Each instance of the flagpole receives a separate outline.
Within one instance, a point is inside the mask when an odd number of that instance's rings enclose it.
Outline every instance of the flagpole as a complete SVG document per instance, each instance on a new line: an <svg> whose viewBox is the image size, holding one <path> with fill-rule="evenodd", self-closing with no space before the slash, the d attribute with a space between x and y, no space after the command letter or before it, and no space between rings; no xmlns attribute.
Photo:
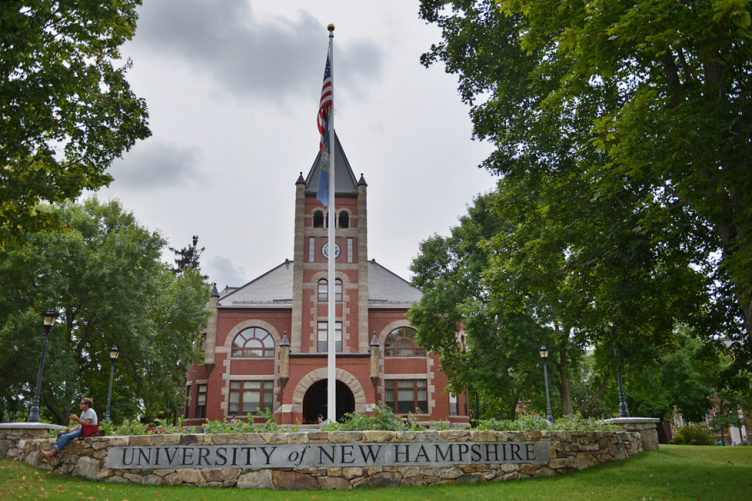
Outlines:
<svg viewBox="0 0 752 501"><path fill-rule="evenodd" d="M334 24L329 24L327 28L329 32L329 44L328 53L332 83L332 102L328 119L330 142L329 204L328 217L328 338L328 365L327 376L328 380L327 419L333 422L337 422L336 409L336 320L335 283L336 279L335 270L335 261L336 257L335 246L335 223L336 219L335 200L335 177L336 139L334 130L334 91L333 34Z"/></svg>

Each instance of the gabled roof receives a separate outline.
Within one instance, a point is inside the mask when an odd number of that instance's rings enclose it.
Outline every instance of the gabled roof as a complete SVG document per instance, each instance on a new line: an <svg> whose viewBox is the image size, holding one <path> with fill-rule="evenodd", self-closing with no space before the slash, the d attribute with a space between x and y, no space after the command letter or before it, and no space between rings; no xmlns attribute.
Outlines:
<svg viewBox="0 0 752 501"><path fill-rule="evenodd" d="M335 130L334 152L335 152L335 195L351 195L356 196L358 193L357 182ZM319 152L305 180L306 185L304 191L306 195L316 195L318 190L319 176L321 168L321 160L322 154Z"/></svg>
<svg viewBox="0 0 752 501"><path fill-rule="evenodd" d="M292 308L293 276L293 262L285 259L285 262L244 285L233 289L220 298L217 304L218 308L246 308L263 307ZM228 287L225 291L232 288Z"/></svg>
<svg viewBox="0 0 752 501"><path fill-rule="evenodd" d="M239 288L226 288L218 303L218 308L292 308L293 286L293 262L287 259L285 262ZM414 303L420 301L422 293L419 289L413 287L404 279L372 260L368 262L369 308L408 308Z"/></svg>
<svg viewBox="0 0 752 501"><path fill-rule="evenodd" d="M410 285L408 281L397 275L391 271L377 263L374 258L374 260L369 261L368 275L369 297L369 308L409 308L412 304L420 301L422 294L421 290Z"/></svg>

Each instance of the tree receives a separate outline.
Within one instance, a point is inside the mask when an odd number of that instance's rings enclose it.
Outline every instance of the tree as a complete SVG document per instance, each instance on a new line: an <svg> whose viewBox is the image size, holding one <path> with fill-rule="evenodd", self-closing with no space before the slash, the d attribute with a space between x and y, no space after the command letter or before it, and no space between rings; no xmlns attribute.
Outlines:
<svg viewBox="0 0 752 501"><path fill-rule="evenodd" d="M60 322L51 330L41 394L42 409L48 417L61 424L66 423L76 397L93 396L102 415L107 395L110 368L108 351L115 344L120 350L113 388L113 417L134 417L145 409L161 411L166 406L164 390L169 386L167 372L184 373L196 357L201 328L208 317L209 288L197 272L190 270L176 277L160 259L165 242L158 233L146 230L115 201L103 204L93 197L80 204L65 204L47 209L66 225L66 232L45 231L24 235L24 242L5 249L0 258L0 394L6 401L21 399L28 404L34 387L42 340L39 312L53 306L60 314Z"/></svg>
<svg viewBox="0 0 752 501"><path fill-rule="evenodd" d="M553 227L544 216L541 246L555 242L565 220L599 267L611 256L627 256L604 245L603 226L589 224L604 198L610 208L616 197L624 197L622 213L630 216L625 223L613 226L608 244L628 240L645 231L659 240L645 239L656 263L675 263L678 248L706 278L705 331L749 341L735 346L752 351L752 270L747 266L752 256L752 199L750 77L752 49L748 35L752 3L743 1L677 3L664 0L649 3L520 1L421 0L420 17L441 27L444 40L423 56L423 63L445 62L447 72L459 75L461 98L470 105L475 138L491 140L498 148L483 165L521 187L539 186L548 193L548 215L556 215ZM556 187L563 187L569 203L552 206Z"/></svg>
<svg viewBox="0 0 752 501"><path fill-rule="evenodd" d="M192 238L192 244L180 250L169 246L169 250L175 254L175 266L170 269L175 274L180 274L185 272L190 269L200 273L200 257L205 248L198 249L197 245L199 237L194 235ZM209 277L202 275L205 280Z"/></svg>
<svg viewBox="0 0 752 501"><path fill-rule="evenodd" d="M411 263L412 283L423 290L421 301L411 307L408 314L411 324L417 329L419 342L428 349L441 355L441 369L448 374L452 391L461 392L468 386L481 397L490 414L513 418L520 403L535 401L534 406L545 411L545 401L543 375L538 349L551 335L551 330L526 313L506 312L487 286L484 277L488 270L491 253L485 241L510 227L489 207L496 195L488 194L476 198L467 215L460 218L460 224L452 229L449 237L434 236L421 243L419 256ZM458 327L466 336L465 344L458 338Z"/></svg>
<svg viewBox="0 0 752 501"><path fill-rule="evenodd" d="M59 214L38 207L39 201L58 202L76 199L84 189L95 189L109 184L113 178L106 172L113 160L132 147L135 141L149 136L146 103L134 95L125 77L130 61L120 67L115 66L120 46L135 34L138 0L20 0L0 2L0 250L15 237L59 224L54 218Z"/></svg>

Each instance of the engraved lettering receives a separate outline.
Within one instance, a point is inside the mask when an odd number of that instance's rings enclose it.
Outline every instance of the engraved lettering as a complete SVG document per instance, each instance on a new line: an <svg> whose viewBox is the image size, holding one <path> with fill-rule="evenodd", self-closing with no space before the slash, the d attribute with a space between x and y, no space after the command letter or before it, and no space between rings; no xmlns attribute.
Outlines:
<svg viewBox="0 0 752 501"><path fill-rule="evenodd" d="M324 446L319 446L319 459L318 463L321 464L325 463L324 462L323 457L325 454L329 460L330 463L334 464L335 460L336 450L335 446L332 446L331 451L331 455L325 450Z"/></svg>
<svg viewBox="0 0 752 501"><path fill-rule="evenodd" d="M453 452L451 444L447 447L447 453L442 453L440 444L436 444L434 445L436 457L435 461L439 462L439 456L441 456L441 461L446 461L449 456L449 461L453 461Z"/></svg>
<svg viewBox="0 0 752 501"><path fill-rule="evenodd" d="M471 461L476 462L478 462L482 460L482 455L480 450L481 448L480 444L472 444L471 447L471 457L472 457Z"/></svg>
<svg viewBox="0 0 752 501"><path fill-rule="evenodd" d="M150 464L151 454L151 449L148 449L144 450L146 449L142 447L138 449L139 456L138 457L137 464L140 465L142 464L142 459L146 462L144 463L148 465Z"/></svg>
<svg viewBox="0 0 752 501"><path fill-rule="evenodd" d="M218 459L215 463L216 466L223 466L227 463L227 459L225 455L224 454L226 451L226 447L219 447L216 451L216 455ZM220 459L222 462L218 462Z"/></svg>
<svg viewBox="0 0 752 501"><path fill-rule="evenodd" d="M131 453L131 459L130 461L126 461L126 456L129 449L127 448L123 448L123 458L122 462L125 466L129 466L133 463L133 459L135 451L136 450L130 449Z"/></svg>
<svg viewBox="0 0 752 501"><path fill-rule="evenodd" d="M531 461L535 461L536 457L534 448L534 444L530 443L526 445L526 460Z"/></svg>
<svg viewBox="0 0 752 501"><path fill-rule="evenodd" d="M341 457L341 462L347 464L351 464L354 462L353 455L353 451L354 445L343 445L340 447Z"/></svg>
<svg viewBox="0 0 752 501"><path fill-rule="evenodd" d="M198 449L199 454L198 463L199 468L202 464L202 460L206 461L207 466L209 464L208 459L208 458L210 451L207 447L202 447Z"/></svg>
<svg viewBox="0 0 752 501"><path fill-rule="evenodd" d="M463 456L468 453L470 447L466 444L459 444L458 447L458 459L459 463L464 461Z"/></svg>
<svg viewBox="0 0 752 501"><path fill-rule="evenodd" d="M511 444L510 448L511 450L512 460L514 460L514 456L518 456L517 457L518 460L522 461L522 457L520 456L519 452L521 448L519 444Z"/></svg>
<svg viewBox="0 0 752 501"><path fill-rule="evenodd" d="M423 458L424 463L425 462L431 462L426 450L424 446L422 444L419 449L419 451L414 460L414 462L420 462L420 458Z"/></svg>
<svg viewBox="0 0 752 501"><path fill-rule="evenodd" d="M171 465L176 455L177 455L178 449L176 446L173 450L173 454L170 457L169 448L165 448L165 453L167 457L169 465L170 464Z"/></svg>
<svg viewBox="0 0 752 501"><path fill-rule="evenodd" d="M394 455L394 462L399 464L400 460L400 456L404 456L404 462L408 462L409 460L409 445L407 444L403 445L404 449L405 448L404 452L400 452L399 447L400 449L400 444L395 444Z"/></svg>
<svg viewBox="0 0 752 501"><path fill-rule="evenodd" d="M376 452L374 453L372 445L360 445L359 448L364 462L369 463L369 461L374 464L377 460L380 452L381 445L376 446Z"/></svg>
<svg viewBox="0 0 752 501"><path fill-rule="evenodd" d="M487 461L491 461L497 462L499 461L498 456L498 444L485 444L486 453L486 457ZM490 456L493 454L494 459L492 460L491 460Z"/></svg>
<svg viewBox="0 0 752 501"><path fill-rule="evenodd" d="M193 449L189 447L187 447L182 449L183 454L182 455L182 465L184 466L187 464L192 464L193 460ZM190 459L190 462L187 460Z"/></svg>
<svg viewBox="0 0 752 501"><path fill-rule="evenodd" d="M276 450L275 448L271 448L269 452L267 453L266 447L260 447L261 451L263 452L266 457L266 464L269 465L271 456L275 451Z"/></svg>
<svg viewBox="0 0 752 501"><path fill-rule="evenodd" d="M252 450L256 450L256 447L241 447L241 451L245 451L246 453L246 465L250 465L252 464L251 457L251 452Z"/></svg>

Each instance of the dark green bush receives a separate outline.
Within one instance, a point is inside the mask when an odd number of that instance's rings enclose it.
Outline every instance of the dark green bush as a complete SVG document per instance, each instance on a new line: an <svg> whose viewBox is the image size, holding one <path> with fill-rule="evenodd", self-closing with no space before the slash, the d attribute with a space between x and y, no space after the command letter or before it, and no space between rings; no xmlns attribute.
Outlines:
<svg viewBox="0 0 752 501"><path fill-rule="evenodd" d="M706 426L701 424L689 424L678 429L676 434L671 441L671 444L682 445L715 445L715 433Z"/></svg>

